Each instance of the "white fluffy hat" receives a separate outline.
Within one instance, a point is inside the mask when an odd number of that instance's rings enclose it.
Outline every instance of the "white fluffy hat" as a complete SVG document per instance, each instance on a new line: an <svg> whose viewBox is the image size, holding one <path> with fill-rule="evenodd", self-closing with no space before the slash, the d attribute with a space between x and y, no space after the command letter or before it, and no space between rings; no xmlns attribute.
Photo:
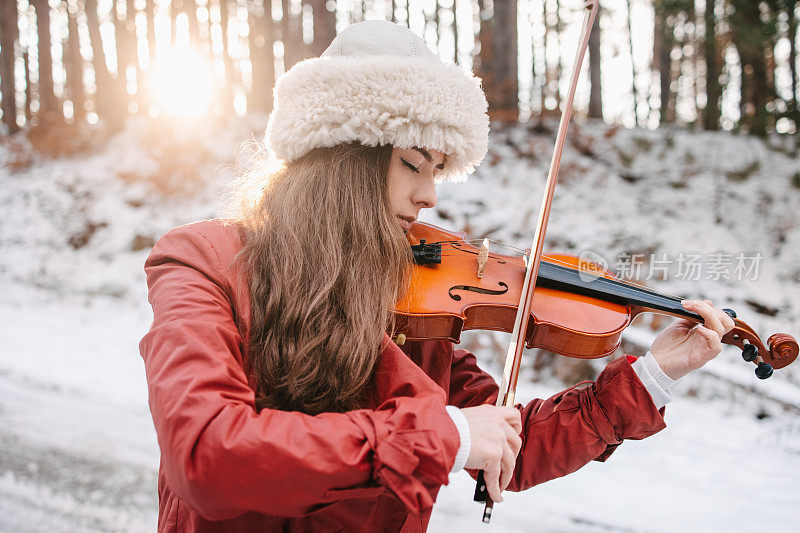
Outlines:
<svg viewBox="0 0 800 533"><path fill-rule="evenodd" d="M268 121L265 141L275 157L287 161L295 160L314 148L355 141L371 146L389 144L399 148L419 147L447 153L447 162L439 178L458 181L474 171L487 152L489 125L486 99L478 77L456 65L443 63L427 46L423 40L406 27L387 21L372 20L353 24L342 31L320 57L307 59L296 64L279 78L274 89L274 107Z"/></svg>

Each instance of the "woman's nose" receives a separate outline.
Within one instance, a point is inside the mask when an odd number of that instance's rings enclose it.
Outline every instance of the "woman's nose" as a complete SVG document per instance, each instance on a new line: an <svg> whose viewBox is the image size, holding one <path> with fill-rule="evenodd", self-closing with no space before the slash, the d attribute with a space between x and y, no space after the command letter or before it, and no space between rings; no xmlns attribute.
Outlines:
<svg viewBox="0 0 800 533"><path fill-rule="evenodd" d="M412 199L413 203L423 208L433 208L437 203L437 195L434 180L432 179L414 190L414 193Z"/></svg>

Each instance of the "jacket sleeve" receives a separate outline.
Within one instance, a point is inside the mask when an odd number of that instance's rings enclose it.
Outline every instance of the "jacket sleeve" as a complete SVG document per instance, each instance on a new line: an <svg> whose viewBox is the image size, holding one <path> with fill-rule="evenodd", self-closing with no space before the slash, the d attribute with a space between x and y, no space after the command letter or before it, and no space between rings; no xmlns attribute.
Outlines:
<svg viewBox="0 0 800 533"><path fill-rule="evenodd" d="M663 417L664 409L657 410L649 394L632 368L627 357L621 357L608 364L595 381L582 382L559 393L548 399L535 399L524 406L516 405L521 412L523 428L522 437L523 443L508 490L518 491L573 472L593 460L605 461L624 439L642 439L655 433L666 427ZM453 350L449 403L462 407L496 402L498 387L494 379L479 368L474 355L464 350Z"/></svg>
<svg viewBox="0 0 800 533"><path fill-rule="evenodd" d="M224 275L225 268L210 240L189 225L168 232L156 244L145 263L150 302L155 316L150 329L138 345L145 363L150 407L162 455L162 465L169 487L208 520L220 520L251 511L280 516L301 516L343 498L375 494L375 487L384 486L401 499L411 512L419 513L431 507L440 486L446 482L459 445L458 433L445 409L445 392L404 395L401 391L375 409L363 409L342 413L324 413L316 416L266 409L256 412L254 395L242 366L242 338L234 322L232 292ZM385 372L407 372L408 368L382 368Z"/></svg>

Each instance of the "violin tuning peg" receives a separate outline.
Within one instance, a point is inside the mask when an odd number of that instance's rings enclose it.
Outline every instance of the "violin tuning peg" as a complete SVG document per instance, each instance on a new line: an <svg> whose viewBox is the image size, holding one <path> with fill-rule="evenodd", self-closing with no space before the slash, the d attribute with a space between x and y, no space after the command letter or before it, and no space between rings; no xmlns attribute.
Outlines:
<svg viewBox="0 0 800 533"><path fill-rule="evenodd" d="M758 350L756 346L752 344L746 342L742 352L742 356L745 361L750 362L754 361L758 356Z"/></svg>
<svg viewBox="0 0 800 533"><path fill-rule="evenodd" d="M406 338L405 334L400 333L396 336L394 340L397 345L401 346L405 344Z"/></svg>
<svg viewBox="0 0 800 533"><path fill-rule="evenodd" d="M766 379L773 375L773 368L769 363L760 362L756 368L755 371L756 376L760 379Z"/></svg>
<svg viewBox="0 0 800 533"><path fill-rule="evenodd" d="M732 318L737 318L737 314L736 313L733 309L727 308L723 308L722 311L729 315Z"/></svg>

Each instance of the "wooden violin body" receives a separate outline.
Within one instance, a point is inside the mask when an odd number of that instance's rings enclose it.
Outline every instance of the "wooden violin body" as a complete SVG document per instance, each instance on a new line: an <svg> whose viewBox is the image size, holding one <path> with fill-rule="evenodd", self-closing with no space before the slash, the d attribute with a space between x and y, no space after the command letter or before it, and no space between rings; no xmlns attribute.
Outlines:
<svg viewBox="0 0 800 533"><path fill-rule="evenodd" d="M461 235L418 222L413 224L407 235L414 245L424 238L429 243L442 243L442 264L415 267L411 287L396 307L398 331L404 333L409 340L436 338L459 342L462 330L479 329L511 332L525 274L525 264L522 258L490 253L482 279L477 277L476 259L480 250L462 239ZM569 294L538 285L534 293L534 309L526 336L526 346L543 348L567 356L590 358L601 357L612 353L620 343L621 333L630 323L632 316L627 307L576 294ZM558 259L577 263L578 258L568 255L546 255L545 259ZM587 314L592 316L588 325L584 320Z"/></svg>
<svg viewBox="0 0 800 533"><path fill-rule="evenodd" d="M463 330L477 329L512 332L526 269L524 259L490 252L486 259L482 277L478 277L479 248L465 241L462 233L451 232L429 224L415 222L406 235L412 245L438 246L440 262L414 266L411 283L405 295L395 306L396 332L409 340L443 339L458 343ZM596 358L612 354L620 344L622 333L637 314L647 311L703 321L699 315L685 310L680 303L681 298L661 294L643 287L617 280L611 272L570 254L544 254L542 259L533 295L532 309L525 337L527 348L538 347L569 357ZM766 363L777 369L790 364L798 356L798 343L788 334L775 334L764 345L757 334L743 321L735 319L735 328L723 337L723 342L744 349L749 344L755 347L757 363Z"/></svg>

